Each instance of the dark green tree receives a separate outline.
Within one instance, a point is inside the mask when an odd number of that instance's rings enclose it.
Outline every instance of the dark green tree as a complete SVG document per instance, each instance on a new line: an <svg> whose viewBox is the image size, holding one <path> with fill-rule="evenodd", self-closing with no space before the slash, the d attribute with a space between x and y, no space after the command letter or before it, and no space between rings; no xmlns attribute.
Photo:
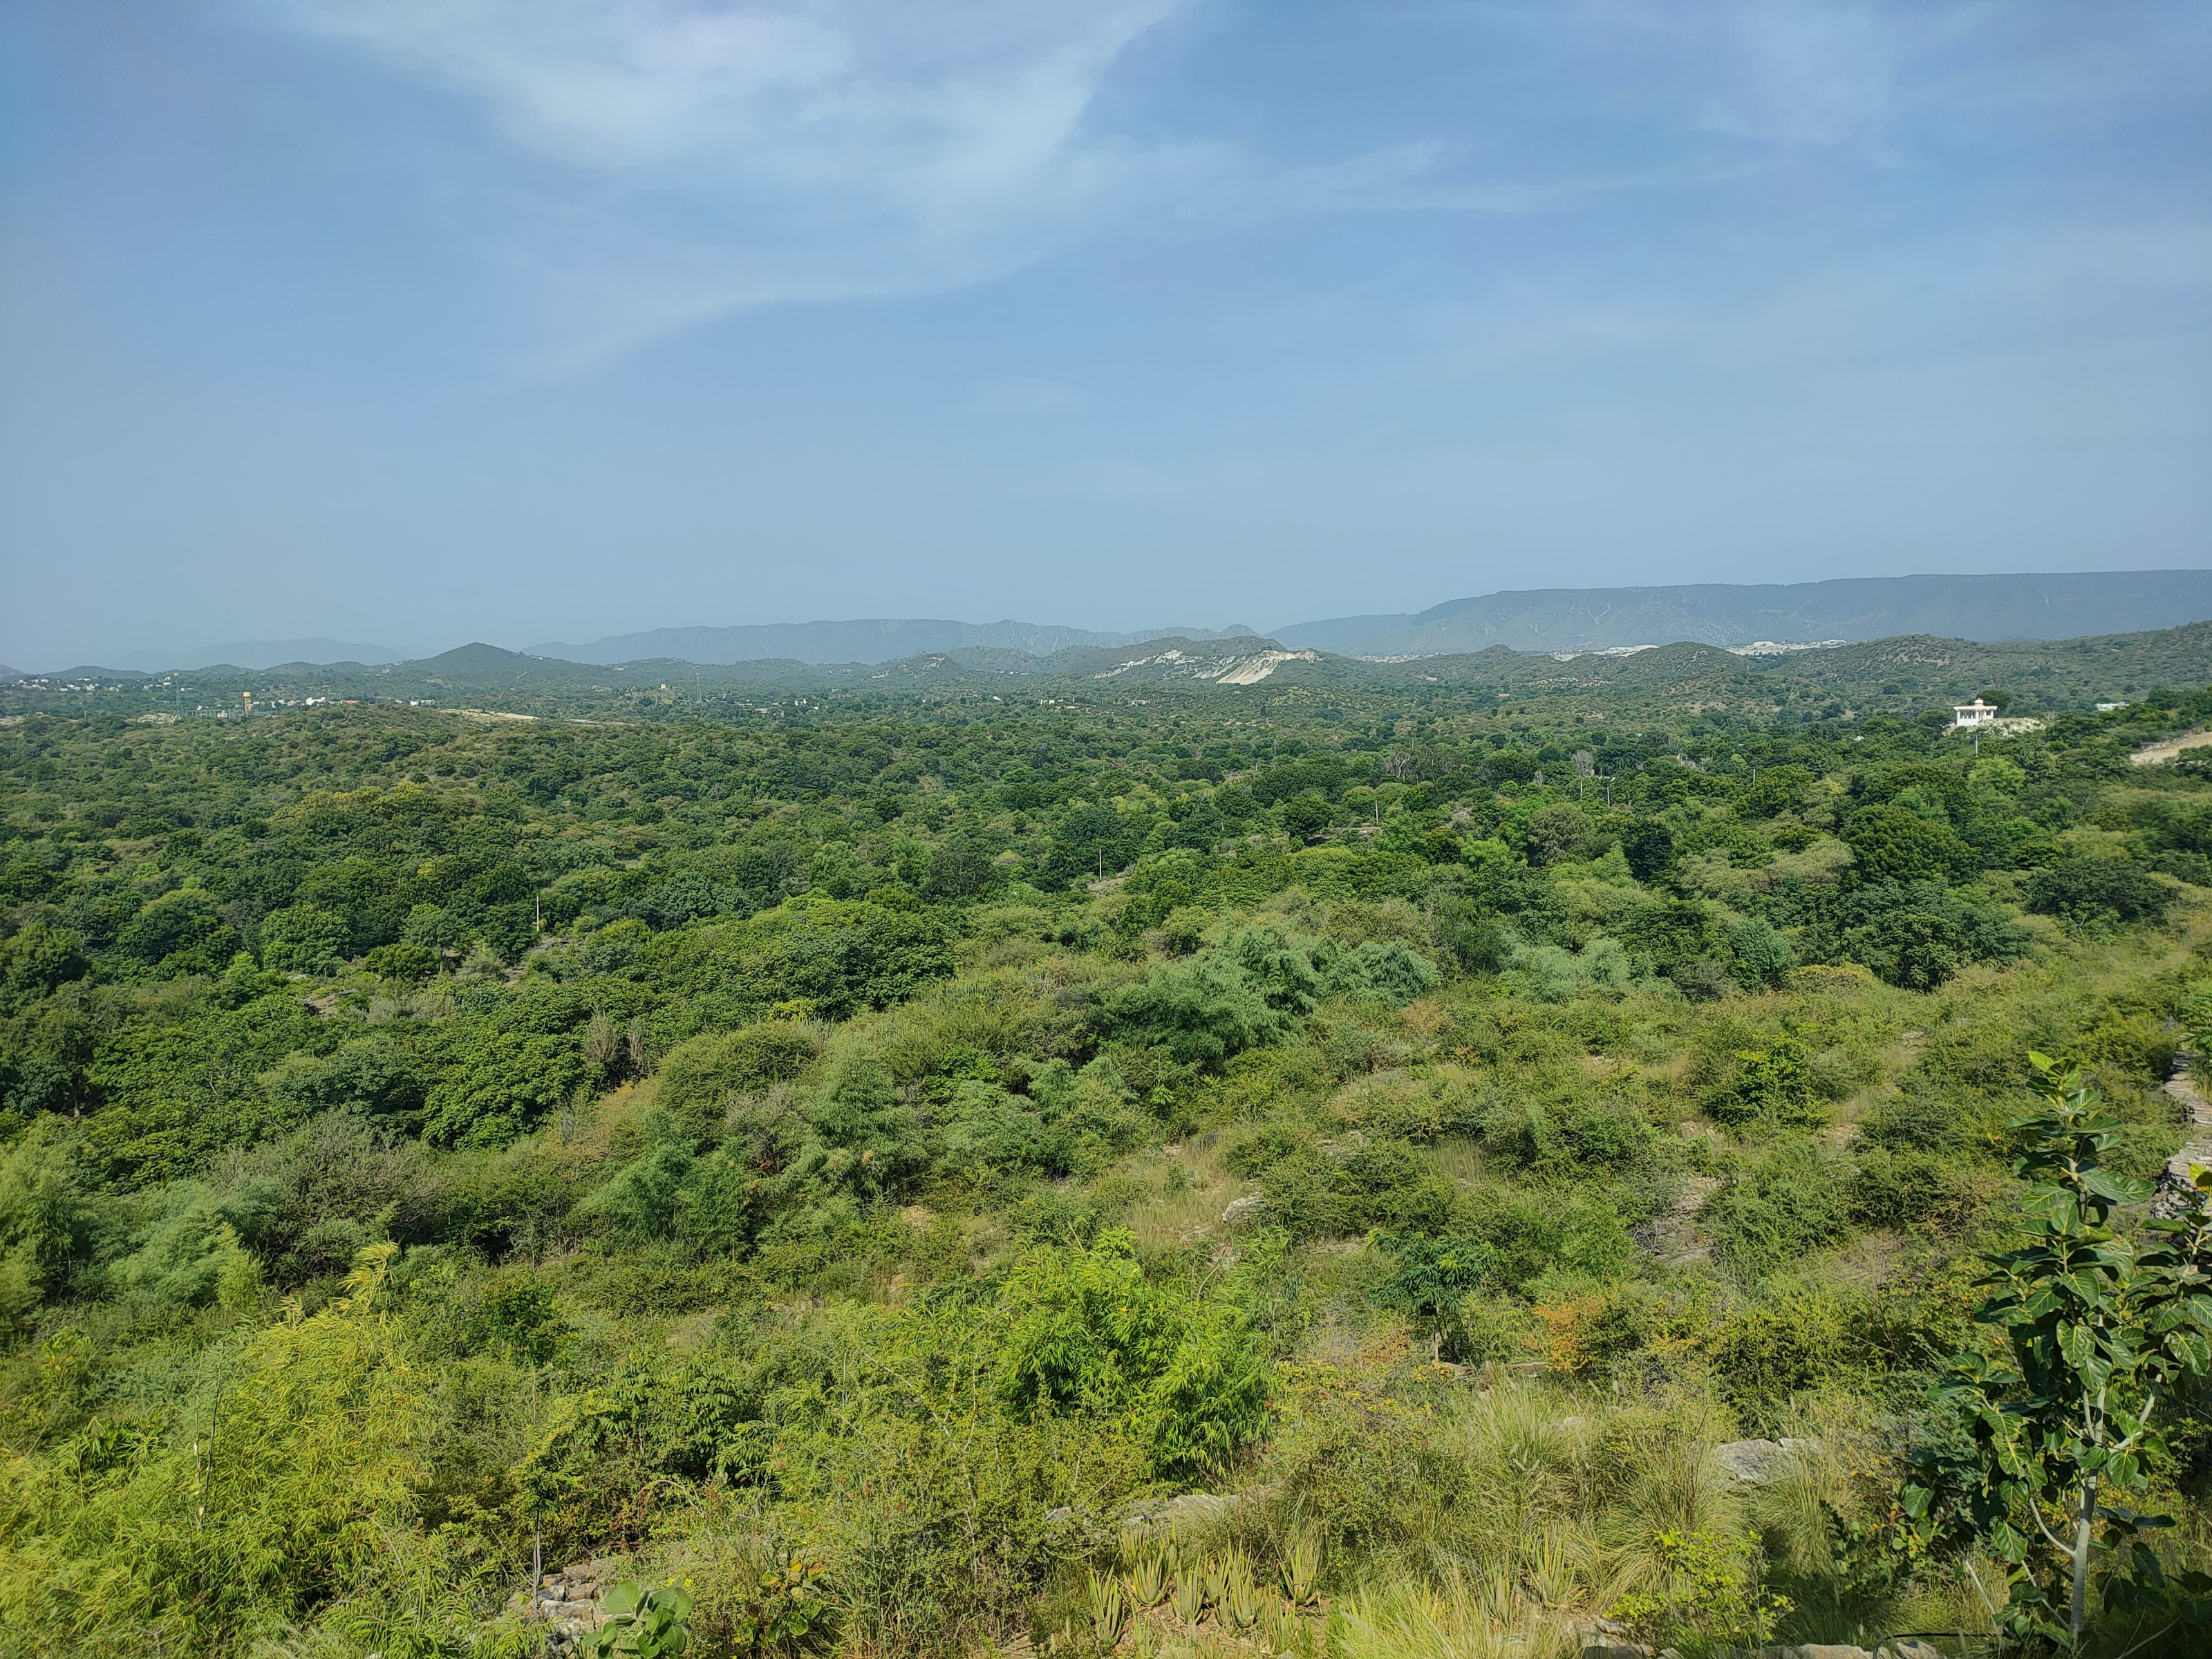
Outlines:
<svg viewBox="0 0 2212 1659"><path fill-rule="evenodd" d="M1966 875L1974 866L1973 852L1946 826L1923 817L1903 806L1892 805L1866 808L1854 816L1844 836L1854 853L1854 874L1863 882L1910 882L1930 878Z"/></svg>
<svg viewBox="0 0 2212 1659"><path fill-rule="evenodd" d="M2172 893L2138 864L2111 857L2068 860L2036 872L2026 883L2028 909L2042 914L2057 915L2075 923L2130 922L2160 920L2171 903Z"/></svg>

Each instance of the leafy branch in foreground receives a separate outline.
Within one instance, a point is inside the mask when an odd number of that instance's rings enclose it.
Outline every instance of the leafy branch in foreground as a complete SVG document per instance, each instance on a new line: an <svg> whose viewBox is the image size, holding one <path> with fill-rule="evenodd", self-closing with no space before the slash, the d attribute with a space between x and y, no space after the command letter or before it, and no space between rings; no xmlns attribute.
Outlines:
<svg viewBox="0 0 2212 1659"><path fill-rule="evenodd" d="M635 1580L624 1580L609 1592L603 1605L606 1622L584 1639L581 1650L586 1659L675 1659L687 1646L692 1599L687 1589L675 1584L652 1589Z"/></svg>
<svg viewBox="0 0 2212 1659"><path fill-rule="evenodd" d="M1990 1256L1979 1321L2003 1333L2002 1350L1958 1355L1932 1398L1960 1427L1959 1443L1916 1452L1904 1507L1953 1545L1982 1544L2008 1565L2009 1601L1998 1617L2008 1635L2035 1651L2080 1650L2094 1596L2109 1613L2202 1621L2212 1612L2212 1581L2199 1572L2169 1577L2147 1536L2172 1519L2132 1507L2148 1492L2152 1469L2166 1455L2160 1415L2184 1380L2212 1367L2211 1174L2199 1169L2189 1208L2175 1220L2149 1223L2140 1238L2114 1230L2112 1209L2148 1198L2149 1183L2102 1169L2100 1160L2119 1126L2100 1110L2077 1065L2032 1052L2039 1106L2011 1124L2023 1147L2014 1171L2028 1182L2026 1237L2013 1249Z"/></svg>

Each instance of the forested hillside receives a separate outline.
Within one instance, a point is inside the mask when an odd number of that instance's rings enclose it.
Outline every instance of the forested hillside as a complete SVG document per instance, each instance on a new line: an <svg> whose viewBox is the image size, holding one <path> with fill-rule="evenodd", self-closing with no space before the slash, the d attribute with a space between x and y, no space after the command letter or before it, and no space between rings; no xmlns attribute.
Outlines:
<svg viewBox="0 0 2212 1659"><path fill-rule="evenodd" d="M652 1589L627 1632L688 1622L690 1653L1562 1654L1584 1632L1685 1653L1941 1631L1946 1652L2062 1640L2071 1563L2043 1510L2096 1476L2082 1639L2095 1652L2200 1653L2212 1555L2201 1205L2169 1177L2155 1206L2195 1233L2151 1231L2152 1185L2191 1137L2187 1059L2212 1039L2212 748L2138 768L2132 749L2212 721L2212 690L2160 690L1976 745L1929 719L1846 711L1837 693L1694 700L1661 662L1498 694L1484 682L1280 680L1243 690L1141 680L929 697L884 684L835 701L600 702L587 724L327 705L217 721L47 712L24 693L0 750L0 1655L524 1655ZM2039 1338L1978 1281L2030 1225L2063 1230L2070 1267ZM2037 1419L2005 1332L2049 1397L2086 1367L2118 1426L2092 1445Z"/></svg>

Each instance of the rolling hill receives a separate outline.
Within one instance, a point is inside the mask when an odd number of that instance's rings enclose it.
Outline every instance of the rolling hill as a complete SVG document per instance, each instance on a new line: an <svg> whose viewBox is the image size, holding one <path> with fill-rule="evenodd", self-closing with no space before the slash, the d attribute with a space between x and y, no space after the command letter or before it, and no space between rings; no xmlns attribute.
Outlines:
<svg viewBox="0 0 2212 1659"><path fill-rule="evenodd" d="M969 648L1010 649L1040 657L1084 647L1112 647L1170 635L1198 638L1231 637L1251 633L1240 626L1221 630L1173 627L1123 634L1007 620L981 624L947 620L879 618L738 626L665 628L608 637L581 645L551 643L531 647L532 653L599 665L662 658L710 665L776 659L811 664L875 663Z"/></svg>
<svg viewBox="0 0 2212 1659"><path fill-rule="evenodd" d="M2132 632L2212 618L2212 569L2166 571L1855 578L1787 585L1702 584L1687 586L1506 592L1447 602L1417 614L1350 617L1286 626L1274 635L1287 645L1364 656L1410 656L1471 651L1497 643L1521 652L1585 651L1689 641L1726 647L1766 642L1854 642L1923 634L1975 641L2046 640Z"/></svg>

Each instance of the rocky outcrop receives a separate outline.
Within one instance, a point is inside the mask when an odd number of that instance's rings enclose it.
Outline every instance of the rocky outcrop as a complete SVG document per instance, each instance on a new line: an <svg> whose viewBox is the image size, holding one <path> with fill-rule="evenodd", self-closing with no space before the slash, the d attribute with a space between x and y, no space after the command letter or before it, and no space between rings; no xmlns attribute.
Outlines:
<svg viewBox="0 0 2212 1659"><path fill-rule="evenodd" d="M2177 1218L2189 1206L2195 1169L2212 1166L2212 1103L2197 1086L2191 1074L2192 1056L2177 1055L2173 1073L2164 1087L2165 1092L2185 1109L2190 1127L2183 1146L2172 1158L2159 1179L2152 1201L2152 1214L2163 1218Z"/></svg>
<svg viewBox="0 0 2212 1659"><path fill-rule="evenodd" d="M590 1557L557 1571L544 1574L529 1593L518 1592L511 1601L525 1620L549 1626L547 1652L558 1653L568 1650L604 1622L602 1606L606 1591L620 1580L613 1568Z"/></svg>
<svg viewBox="0 0 2212 1659"><path fill-rule="evenodd" d="M1723 1471L1735 1481L1748 1485L1765 1485L1778 1478L1792 1458L1820 1452L1821 1443L1816 1439L1787 1438L1780 1440L1751 1439L1723 1443L1714 1448L1713 1457Z"/></svg>
<svg viewBox="0 0 2212 1659"><path fill-rule="evenodd" d="M1262 1485L1232 1493L1187 1492L1169 1498L1142 1500L1121 1511L1118 1525L1122 1533L1139 1538L1181 1536L1204 1531L1233 1516L1237 1511L1261 1509L1275 1497L1275 1487Z"/></svg>

